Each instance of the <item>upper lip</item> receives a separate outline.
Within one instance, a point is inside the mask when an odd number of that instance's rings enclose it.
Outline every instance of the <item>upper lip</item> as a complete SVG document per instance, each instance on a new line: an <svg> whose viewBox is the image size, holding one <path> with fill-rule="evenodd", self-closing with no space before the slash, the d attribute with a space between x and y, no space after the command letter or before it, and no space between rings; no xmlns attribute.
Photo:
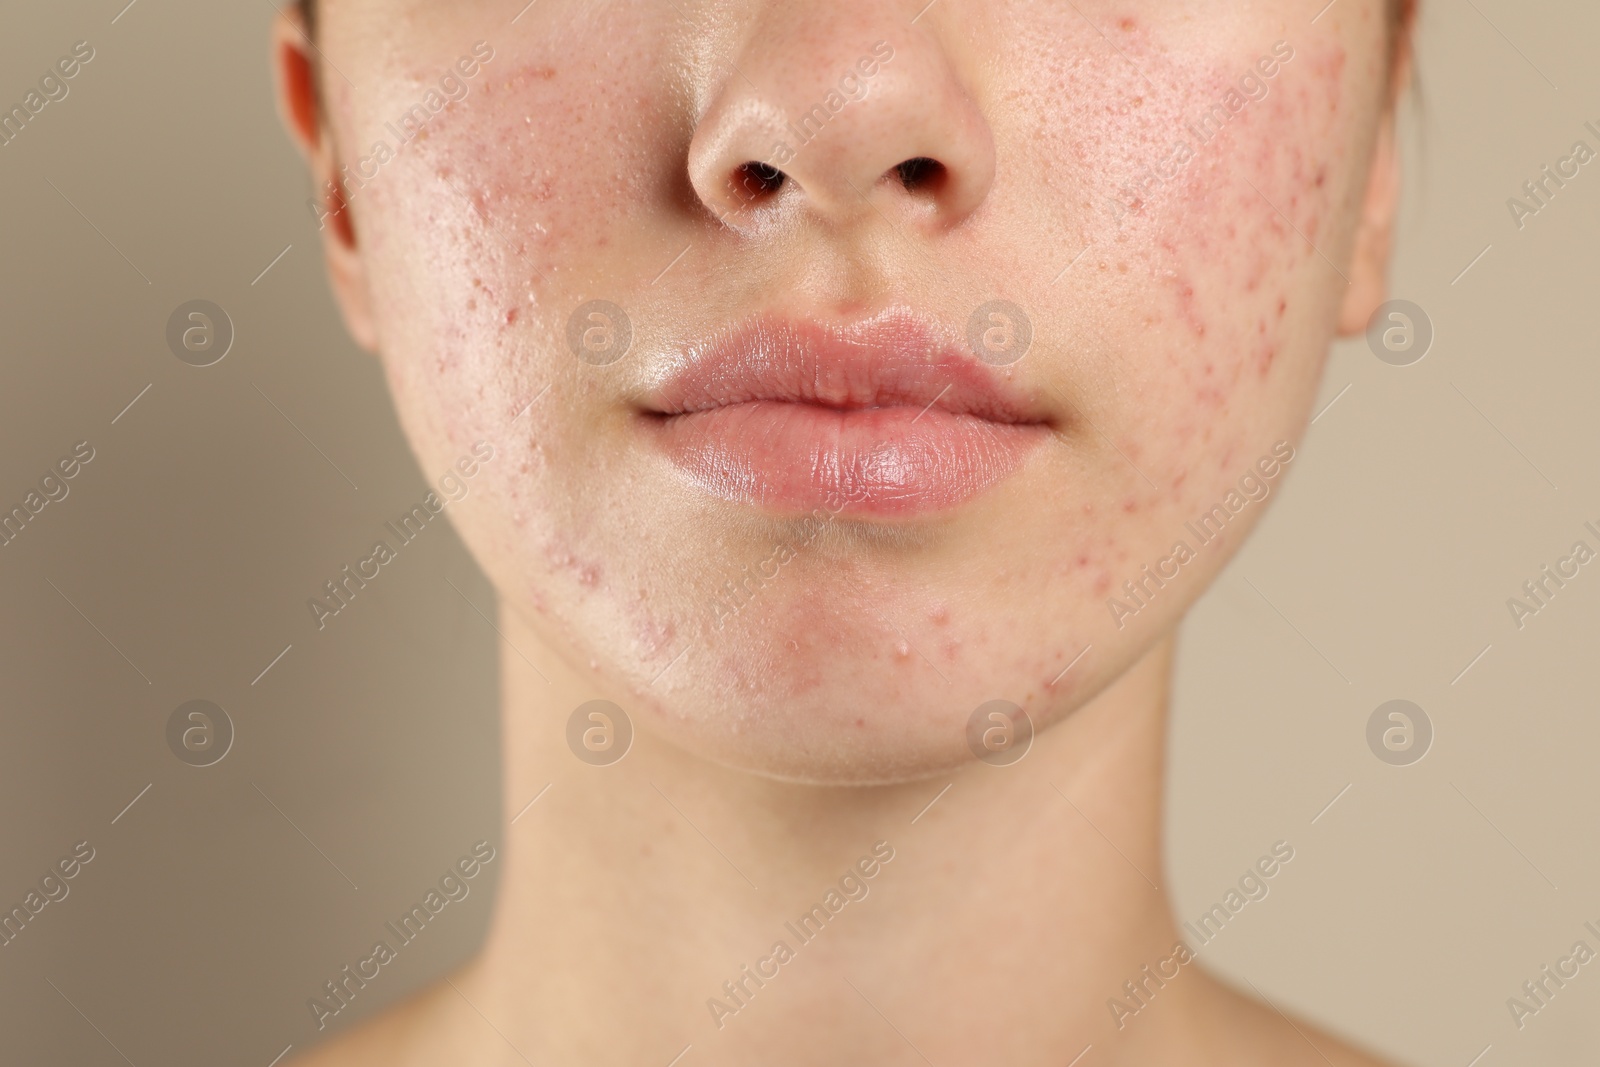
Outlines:
<svg viewBox="0 0 1600 1067"><path fill-rule="evenodd" d="M763 314L683 348L678 361L649 393L644 408L661 416L685 415L734 405L763 402L807 404L842 411L895 407L933 409L1008 424L1038 424L1050 421L1037 403L1005 381L944 330L906 309L891 308L874 316L843 323Z"/></svg>

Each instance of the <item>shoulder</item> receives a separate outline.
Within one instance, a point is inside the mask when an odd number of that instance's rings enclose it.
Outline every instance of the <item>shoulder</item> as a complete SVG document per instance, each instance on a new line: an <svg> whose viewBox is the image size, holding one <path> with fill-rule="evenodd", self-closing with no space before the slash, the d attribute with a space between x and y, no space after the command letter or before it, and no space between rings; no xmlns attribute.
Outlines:
<svg viewBox="0 0 1600 1067"><path fill-rule="evenodd" d="M1360 1048L1305 1020L1271 1005L1229 989L1219 983L1209 1028L1220 1046L1228 1049L1228 1062L1242 1067L1394 1067L1398 1065Z"/></svg>
<svg viewBox="0 0 1600 1067"><path fill-rule="evenodd" d="M376 1067L383 1064L398 1067L407 1064L405 1035L412 1030L405 1006L385 1010L328 1038L285 1061L282 1067Z"/></svg>
<svg viewBox="0 0 1600 1067"><path fill-rule="evenodd" d="M440 1064L494 1062L474 1057L483 1026L471 1027L469 1018L473 1011L444 979L397 1003L346 1028L285 1060L281 1067L435 1067Z"/></svg>

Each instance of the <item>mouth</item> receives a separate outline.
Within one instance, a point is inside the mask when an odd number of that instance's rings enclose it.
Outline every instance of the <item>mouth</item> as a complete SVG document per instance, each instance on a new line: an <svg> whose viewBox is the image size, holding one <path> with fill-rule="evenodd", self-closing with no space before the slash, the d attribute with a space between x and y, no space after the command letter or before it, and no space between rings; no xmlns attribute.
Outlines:
<svg viewBox="0 0 1600 1067"><path fill-rule="evenodd" d="M907 517L954 508L1015 472L1053 430L1046 412L958 343L908 310L894 309L848 324L763 316L686 349L642 405L646 428L665 457L695 486L722 499L788 515L818 510L864 517Z"/></svg>

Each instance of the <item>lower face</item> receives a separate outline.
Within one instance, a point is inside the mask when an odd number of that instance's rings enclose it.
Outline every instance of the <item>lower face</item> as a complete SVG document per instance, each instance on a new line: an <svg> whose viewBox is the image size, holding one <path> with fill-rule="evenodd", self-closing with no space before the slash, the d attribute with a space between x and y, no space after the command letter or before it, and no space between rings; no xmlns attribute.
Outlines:
<svg viewBox="0 0 1600 1067"><path fill-rule="evenodd" d="M860 783L912 779L969 758L967 721L987 701L1008 700L1044 727L1102 690L1164 636L1228 557L1286 476L1336 320L1386 72L1379 0L1348 1L1312 22L1317 8L1204 0L944 0L913 21L920 3L771 4L750 0L632 4L540 0L509 24L501 2L324 0L324 83L388 382L426 474L439 474L483 440L496 449L452 514L507 605L639 728L722 763L783 778ZM962 137L991 146L993 174L947 226L911 193L873 186L826 208L795 184L733 213L706 202L689 163L707 128L755 99L789 120L769 132L796 172L822 176L870 154L887 108L966 108ZM479 41L493 56L445 86L457 99L433 111L425 101ZM811 101L823 107L813 127L792 124ZM892 52L868 78L859 61Z"/></svg>

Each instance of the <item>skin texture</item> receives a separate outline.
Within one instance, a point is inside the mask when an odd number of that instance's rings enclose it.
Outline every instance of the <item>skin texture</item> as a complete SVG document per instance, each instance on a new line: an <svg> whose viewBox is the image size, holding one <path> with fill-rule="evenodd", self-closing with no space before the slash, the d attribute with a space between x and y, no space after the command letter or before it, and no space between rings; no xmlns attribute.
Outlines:
<svg viewBox="0 0 1600 1067"><path fill-rule="evenodd" d="M1047 4L943 0L918 16L919 3L537 3L520 14L487 0L336 0L321 6L315 52L288 15L274 33L283 112L313 171L331 279L353 336L377 354L423 470L444 470L483 439L497 450L451 517L500 592L505 636L508 817L545 782L557 782L540 822L509 848L490 946L459 980L331 1047L329 1062L665 1062L688 1041L702 1062L920 1062L911 1041L941 1062L1065 1062L1092 1041L1102 1062L1371 1063L1194 972L1124 1030L1112 1025L1104 1001L1177 940L1160 881L1161 758L1172 629L1266 508L1247 487L1286 478L1335 332L1359 330L1382 297L1395 190L1391 106L1405 69L1380 2L1347 0L1311 22L1320 5L1177 0ZM823 524L709 494L652 446L647 399L692 348L733 323L775 314L841 323L908 308L959 340L974 309L998 298L1025 309L1035 338L1025 357L995 373L1038 414L1044 438L1010 473L959 506L901 517L840 515ZM724 1028L710 1027L702 1001L876 838L908 842L865 915ZM602 779L563 750L566 714L594 696L615 700L634 720L637 749ZM1019 704L1040 731L1035 752L1012 772L970 764L968 716L994 698ZM597 367L567 350L568 317L595 298L623 308L634 338L624 359ZM403 146L393 127L480 40L493 53ZM723 589L786 544L801 547L733 613ZM842 85L864 86L803 145L789 126ZM1007 913L1059 916L1058 929L997 938L991 916L1002 899ZM1234 491L1223 533L1205 545L1185 526ZM1193 557L1135 599L1123 585L1170 560L1180 539ZM961 781L962 803L908 824L944 781ZM786 177L777 189L753 189L742 164L770 160ZM739 883L705 839L762 871ZM916 158L939 164L908 184L898 166ZM572 920L560 933L537 919L554 908ZM605 1021L617 1011L638 1022L626 1035Z"/></svg>

